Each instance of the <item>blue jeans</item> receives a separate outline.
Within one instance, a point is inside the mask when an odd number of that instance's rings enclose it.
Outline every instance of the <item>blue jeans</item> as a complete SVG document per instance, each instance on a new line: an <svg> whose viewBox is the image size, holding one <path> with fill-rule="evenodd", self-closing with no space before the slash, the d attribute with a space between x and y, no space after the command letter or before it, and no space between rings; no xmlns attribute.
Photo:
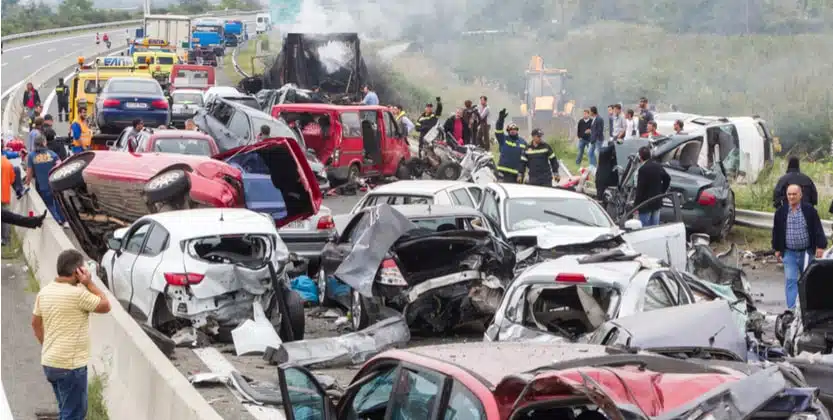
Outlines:
<svg viewBox="0 0 833 420"><path fill-rule="evenodd" d="M814 260L814 253L810 250L801 251L785 250L782 256L784 266L785 280L785 290L787 309L794 310L798 293L798 280L804 270L809 263Z"/></svg>
<svg viewBox="0 0 833 420"><path fill-rule="evenodd" d="M639 219L643 227L656 226L660 224L660 210L649 211L645 211L639 210Z"/></svg>
<svg viewBox="0 0 833 420"><path fill-rule="evenodd" d="M85 149L80 146L72 146L71 149L72 154L78 154L84 151Z"/></svg>
<svg viewBox="0 0 833 420"><path fill-rule="evenodd" d="M590 166L596 166L597 159L596 154L597 150L602 148L604 143L603 141L599 141L597 142L591 142L590 144L590 148L588 152L588 156L590 164Z"/></svg>
<svg viewBox="0 0 833 420"><path fill-rule="evenodd" d="M51 190L37 190L47 208L57 223L61 224L65 222L65 220L58 205L56 200L55 200Z"/></svg>
<svg viewBox="0 0 833 420"><path fill-rule="evenodd" d="M579 139L578 148L578 154L576 160L576 164L579 165L581 164L585 150L588 145L590 142L587 140L583 139Z"/></svg>
<svg viewBox="0 0 833 420"><path fill-rule="evenodd" d="M43 366L45 376L52 386L54 392L58 402L59 412L59 420L85 420L87 412L87 367L83 367L71 370Z"/></svg>

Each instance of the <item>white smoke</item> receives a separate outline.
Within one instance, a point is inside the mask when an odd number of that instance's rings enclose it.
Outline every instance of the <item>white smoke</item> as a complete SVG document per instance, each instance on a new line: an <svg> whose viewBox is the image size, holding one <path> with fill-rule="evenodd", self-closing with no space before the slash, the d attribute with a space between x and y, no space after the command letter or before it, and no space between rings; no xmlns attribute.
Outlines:
<svg viewBox="0 0 833 420"><path fill-rule="evenodd" d="M346 66L352 58L352 53L350 47L344 42L334 41L330 41L316 49L320 60L329 75Z"/></svg>

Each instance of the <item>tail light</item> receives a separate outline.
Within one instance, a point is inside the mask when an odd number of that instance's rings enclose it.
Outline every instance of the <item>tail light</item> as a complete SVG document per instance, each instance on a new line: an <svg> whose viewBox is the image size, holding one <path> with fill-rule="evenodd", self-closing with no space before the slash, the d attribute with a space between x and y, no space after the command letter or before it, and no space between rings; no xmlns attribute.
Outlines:
<svg viewBox="0 0 833 420"><path fill-rule="evenodd" d="M555 280L556 282L575 283L586 283L586 278L583 274L577 273L561 273L556 276Z"/></svg>
<svg viewBox="0 0 833 420"><path fill-rule="evenodd" d="M331 215L326 215L319 218L316 226L317 230L330 230L335 228L334 220Z"/></svg>
<svg viewBox="0 0 833 420"><path fill-rule="evenodd" d="M403 275L397 265L395 260L391 258L388 258L382 261L379 278L379 283L384 285L406 287L409 285L405 280Z"/></svg>
<svg viewBox="0 0 833 420"><path fill-rule="evenodd" d="M168 109L168 102L165 100L157 99L159 100L154 100L151 104L152 107L156 109Z"/></svg>
<svg viewBox="0 0 833 420"><path fill-rule="evenodd" d="M121 101L117 99L105 99L103 102L103 107L108 108L112 108L119 107L121 103Z"/></svg>
<svg viewBox="0 0 833 420"><path fill-rule="evenodd" d="M340 158L341 152L340 148L335 148L333 152L332 159L334 164L336 164L339 162Z"/></svg>
<svg viewBox="0 0 833 420"><path fill-rule="evenodd" d="M715 195L708 190L703 190L700 194L697 201L699 205L708 206L713 206L717 203L717 199Z"/></svg>
<svg viewBox="0 0 833 420"><path fill-rule="evenodd" d="M164 273L164 277L168 285L175 286L186 286L192 284L196 284L200 283L203 279L205 275L193 273Z"/></svg>

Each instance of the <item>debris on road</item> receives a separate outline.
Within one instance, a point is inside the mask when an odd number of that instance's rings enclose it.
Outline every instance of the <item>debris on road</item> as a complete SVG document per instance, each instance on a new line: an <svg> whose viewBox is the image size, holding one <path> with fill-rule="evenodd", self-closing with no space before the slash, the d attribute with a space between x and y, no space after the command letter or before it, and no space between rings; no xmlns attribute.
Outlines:
<svg viewBox="0 0 833 420"><path fill-rule="evenodd" d="M266 316L260 302L256 301L253 304L253 319L246 320L231 332L236 354L239 356L263 353L269 347L276 347L281 344L281 340L272 323Z"/></svg>

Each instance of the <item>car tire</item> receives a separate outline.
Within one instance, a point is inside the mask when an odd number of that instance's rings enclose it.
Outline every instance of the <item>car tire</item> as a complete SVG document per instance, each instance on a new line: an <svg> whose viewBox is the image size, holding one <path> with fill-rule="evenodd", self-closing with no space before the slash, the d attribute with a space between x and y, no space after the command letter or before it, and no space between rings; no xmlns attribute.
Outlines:
<svg viewBox="0 0 833 420"><path fill-rule="evenodd" d="M175 169L162 172L151 178L146 184L144 188L144 192L147 202L151 204L168 202L182 197L190 191L190 179L184 170L180 169Z"/></svg>
<svg viewBox="0 0 833 420"><path fill-rule="evenodd" d="M66 162L53 171L49 176L49 183L50 187L54 192L58 192L76 188L84 184L83 173L84 169L88 166L89 162L83 159L74 159Z"/></svg>
<svg viewBox="0 0 833 420"><path fill-rule="evenodd" d="M322 307L329 307L333 306L335 302L327 295L328 290L327 285L327 276L325 270L320 265L318 271L316 275L316 280L318 288L319 294L319 305Z"/></svg>
<svg viewBox="0 0 833 420"><path fill-rule="evenodd" d="M303 340L304 336L305 323L304 302L300 295L296 292L288 289L284 289L286 303L288 312L286 319L282 319L279 334L281 340L285 342ZM290 340L289 330L285 326L291 326L292 332L292 336Z"/></svg>
<svg viewBox="0 0 833 420"><path fill-rule="evenodd" d="M368 299L359 293L357 290L353 289L351 292L350 317L351 324L354 330L355 331L359 331L369 326L373 322L372 317L369 311L371 305Z"/></svg>
<svg viewBox="0 0 833 420"><path fill-rule="evenodd" d="M445 162L438 167L436 171L436 179L441 180L457 180L460 176L462 167L458 163L454 162Z"/></svg>
<svg viewBox="0 0 833 420"><path fill-rule="evenodd" d="M411 179L411 172L408 167L405 163L404 161L401 161L398 166L396 172L396 177L400 180L407 180Z"/></svg>
<svg viewBox="0 0 833 420"><path fill-rule="evenodd" d="M411 159L405 164L409 171L410 179L421 179L424 173L424 170L422 162L420 159L415 157Z"/></svg>

